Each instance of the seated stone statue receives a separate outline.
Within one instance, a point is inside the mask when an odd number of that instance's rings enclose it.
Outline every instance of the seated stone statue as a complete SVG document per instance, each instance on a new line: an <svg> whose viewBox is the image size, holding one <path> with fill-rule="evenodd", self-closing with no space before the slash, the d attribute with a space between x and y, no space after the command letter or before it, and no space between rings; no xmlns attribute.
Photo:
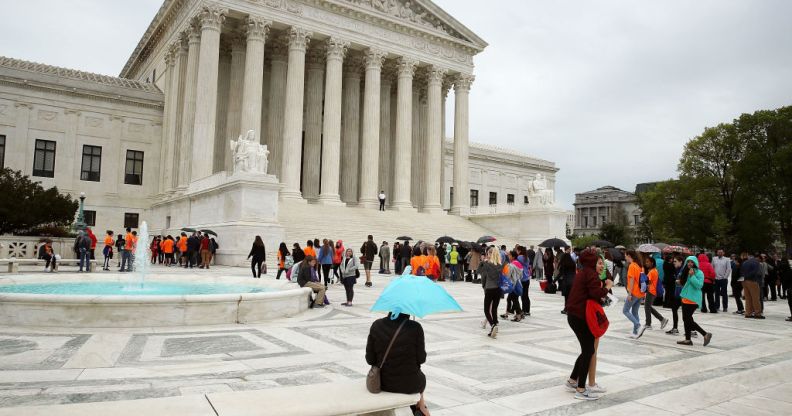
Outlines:
<svg viewBox="0 0 792 416"><path fill-rule="evenodd" d="M231 141L231 149L233 152L234 173L259 173L266 174L268 166L268 160L267 158L269 153L266 145L260 144L256 138L255 131L251 130L245 135L241 135L237 141Z"/></svg>
<svg viewBox="0 0 792 416"><path fill-rule="evenodd" d="M538 173L534 180L530 182L529 189L529 196L536 197L541 205L552 205L554 202L554 194L553 190L547 189L547 182L541 173Z"/></svg>

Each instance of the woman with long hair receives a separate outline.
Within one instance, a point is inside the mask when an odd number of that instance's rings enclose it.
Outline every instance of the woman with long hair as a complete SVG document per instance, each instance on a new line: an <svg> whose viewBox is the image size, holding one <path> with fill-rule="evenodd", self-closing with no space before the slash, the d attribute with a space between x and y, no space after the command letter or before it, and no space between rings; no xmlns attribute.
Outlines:
<svg viewBox="0 0 792 416"><path fill-rule="evenodd" d="M515 287L522 279L523 273L523 265L517 261L517 256L516 251L512 250L507 252L507 264L504 268L505 273ZM514 322L520 322L523 318L523 312L520 303L520 295L519 295L513 291L507 295L507 305L509 306L509 310L513 312L515 316L512 320Z"/></svg>
<svg viewBox="0 0 792 416"><path fill-rule="evenodd" d="M252 256L251 267L252 272L254 278L260 278L262 273L262 265L266 260L266 255L265 246L261 237L257 235L254 241L250 252L247 258L250 259ZM264 266L264 272L266 275L266 266Z"/></svg>
<svg viewBox="0 0 792 416"><path fill-rule="evenodd" d="M286 257L291 255L285 243L281 242L279 246L278 253L278 271L276 276L276 280L279 280L281 274L286 271Z"/></svg>
<svg viewBox="0 0 792 416"><path fill-rule="evenodd" d="M489 248L487 255L483 257L482 261L479 265L478 272L481 277L482 287L484 290L484 314L486 320L482 320L481 325L482 329L486 328L488 322L490 326L489 337L496 338L498 331L498 316L497 311L500 300L503 294L500 288L501 259L499 251L495 248Z"/></svg>
<svg viewBox="0 0 792 416"><path fill-rule="evenodd" d="M342 282L346 292L346 297L347 301L341 305L351 307L354 295L354 286L356 283L359 272L359 264L358 260L354 255L353 248L347 248L343 259L339 267Z"/></svg>
<svg viewBox="0 0 792 416"><path fill-rule="evenodd" d="M648 285L645 294L645 298L644 306L645 312L645 326L647 329L651 329L651 320L652 316L656 317L660 322L660 328L661 330L665 328L669 321L669 320L661 315L653 306L654 301L657 296L657 289L659 277L656 260L654 257L648 256L644 259L644 272L648 278Z"/></svg>
<svg viewBox="0 0 792 416"><path fill-rule="evenodd" d="M342 283L343 275L339 273L339 268L344 256L345 251L342 239L338 241L330 245L334 247L333 266L332 265L335 282Z"/></svg>
<svg viewBox="0 0 792 416"><path fill-rule="evenodd" d="M623 313L634 326L628 337L634 339L640 338L645 330L645 327L641 327L639 313L641 302L644 296L640 289L640 277L642 273L642 255L634 250L628 250L625 256L628 263L627 280L625 284L627 295L623 309Z"/></svg>
<svg viewBox="0 0 792 416"><path fill-rule="evenodd" d="M319 247L318 259L322 272L325 286L327 286L331 281L329 274L333 264L334 250L328 239L324 239L320 248Z"/></svg>
<svg viewBox="0 0 792 416"><path fill-rule="evenodd" d="M565 301L565 305L573 285L577 270L577 265L570 253L563 253L558 262L558 273L560 281L560 289ZM562 309L561 314L567 314L566 309Z"/></svg>

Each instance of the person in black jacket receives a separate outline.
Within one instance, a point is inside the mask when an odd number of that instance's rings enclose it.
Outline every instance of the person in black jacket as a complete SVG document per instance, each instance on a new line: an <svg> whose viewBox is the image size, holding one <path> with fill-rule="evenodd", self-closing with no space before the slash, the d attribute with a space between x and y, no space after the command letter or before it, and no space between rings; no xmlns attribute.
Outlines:
<svg viewBox="0 0 792 416"><path fill-rule="evenodd" d="M417 322L409 319L409 315L401 314L394 320L389 312L387 317L374 321L369 332L366 349L366 362L371 365L380 367L381 389L388 392L407 394L421 393L421 400L413 407L421 411L425 415L429 415L423 395L426 385L426 378L421 369L421 364L425 363L427 355L425 348L424 332L421 325ZM393 344L383 366L383 360L386 351L398 328L404 324Z"/></svg>
<svg viewBox="0 0 792 416"><path fill-rule="evenodd" d="M400 257L401 265L400 269L402 273L406 267L410 265L410 261L412 256L412 248L409 244L409 241L405 241L403 245L401 246L400 251Z"/></svg>
<svg viewBox="0 0 792 416"><path fill-rule="evenodd" d="M293 246L292 255L293 261L295 264L304 260L306 256L304 252L300 247L299 243L294 243Z"/></svg>
<svg viewBox="0 0 792 416"><path fill-rule="evenodd" d="M323 284L319 283L319 277L315 267L317 263L316 258L310 255L306 255L300 266L297 278L297 282L300 287L306 287L311 289L316 293L316 297L311 301L310 308L320 308L324 307L326 287Z"/></svg>
<svg viewBox="0 0 792 416"><path fill-rule="evenodd" d="M256 236L250 252L247 258L250 259L252 256L251 268L254 278L260 278L262 271L262 265L266 260L266 252L264 243L260 236ZM266 265L264 265L264 272L266 275ZM259 267L257 272L256 267Z"/></svg>
<svg viewBox="0 0 792 416"><path fill-rule="evenodd" d="M373 240L373 236L368 234L367 240L361 247L360 251L363 258L363 264L366 277L365 287L372 287L371 276L371 270L374 260L374 256L378 254L378 248L376 244Z"/></svg>
<svg viewBox="0 0 792 416"><path fill-rule="evenodd" d="M200 250L200 241L199 236L194 232L187 240L187 252L189 268L193 268L198 262L198 257Z"/></svg>

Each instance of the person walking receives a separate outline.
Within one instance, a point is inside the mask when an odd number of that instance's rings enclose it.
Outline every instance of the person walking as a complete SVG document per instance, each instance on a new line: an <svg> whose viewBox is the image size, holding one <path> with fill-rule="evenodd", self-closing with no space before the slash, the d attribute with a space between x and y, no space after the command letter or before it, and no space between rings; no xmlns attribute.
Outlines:
<svg viewBox="0 0 792 416"><path fill-rule="evenodd" d="M383 241L380 247L379 251L380 265L380 269L379 274L391 274L390 267L391 255L391 251L387 241Z"/></svg>
<svg viewBox="0 0 792 416"><path fill-rule="evenodd" d="M324 239L320 248L319 247L318 259L321 269L325 286L327 286L332 283L330 275L330 271L333 266L333 262L334 250L330 243L329 239Z"/></svg>
<svg viewBox="0 0 792 416"><path fill-rule="evenodd" d="M573 331L580 345L581 352L576 361L573 370L565 384L565 388L575 392L575 399L582 400L596 400L600 398L602 389L595 385L587 385L587 380L595 351L595 337L590 328L586 319L586 310L588 301L601 302L602 298L606 297L613 284L612 279L600 280L598 269L598 264L602 264L600 271L604 268L604 264L595 251L589 248L582 251L579 258L582 268L577 273L568 298L566 300L567 320L568 324Z"/></svg>
<svg viewBox="0 0 792 416"><path fill-rule="evenodd" d="M255 238L250 251L246 259L251 259L251 270L254 278L260 278L262 273L262 264L263 266L263 273L266 274L266 251L264 243L261 237L257 235Z"/></svg>
<svg viewBox="0 0 792 416"><path fill-rule="evenodd" d="M704 282L704 273L699 269L700 262L695 256L690 256L686 259L687 273L684 283L680 282L683 287L681 294L681 299L683 315L683 321L685 329L685 340L678 341L677 344L684 345L692 345L691 336L692 331L696 331L702 335L704 341L703 345L706 346L711 342L712 334L705 331L694 321L693 314L702 302L702 289Z"/></svg>
<svg viewBox="0 0 792 416"><path fill-rule="evenodd" d="M379 202L379 211L385 211L386 194L385 194L384 190L381 190L378 196Z"/></svg>
<svg viewBox="0 0 792 416"><path fill-rule="evenodd" d="M356 283L359 276L359 262L355 257L352 248L346 249L344 257L340 265L339 269L341 276L341 281L345 289L346 295L346 302L341 305L351 307L354 295L354 286Z"/></svg>
<svg viewBox="0 0 792 416"><path fill-rule="evenodd" d="M718 249L712 261L712 265L715 273L714 302L716 311L720 310L723 312L727 312L728 306L728 293L729 279L731 275L731 260L724 256L724 249Z"/></svg>
<svg viewBox="0 0 792 416"><path fill-rule="evenodd" d="M459 253L457 250L457 244L452 244L451 251L448 256L448 261L451 272L451 281L454 282L458 280L461 275L459 268ZM499 257L500 253L496 251ZM497 263L501 265L501 262Z"/></svg>
<svg viewBox="0 0 792 416"><path fill-rule="evenodd" d="M342 260L344 256L345 250L342 239L335 242L334 246L333 263L333 269L334 281L338 283L342 283L342 276L339 272L340 265Z"/></svg>
<svg viewBox="0 0 792 416"><path fill-rule="evenodd" d="M666 273L666 278L671 277L674 282L674 286L667 289L671 291L672 297L668 299L668 306L672 311L672 328L666 332L666 334L675 336L679 334L678 328L679 316L678 312L681 305L681 293L682 287L679 283L682 275L687 275L687 269L684 264L685 258L682 254L673 255L672 261L674 269L672 273Z"/></svg>
<svg viewBox="0 0 792 416"><path fill-rule="evenodd" d="M92 231L90 227L86 227L86 231L85 229L86 235L90 241L90 246L89 250L90 260L95 260L95 250L98 242L98 238L96 236Z"/></svg>
<svg viewBox="0 0 792 416"><path fill-rule="evenodd" d="M104 261L103 262L103 271L109 271L110 263L113 256L113 245L114 247L113 231L107 229L106 235L103 242L104 243L103 252Z"/></svg>
<svg viewBox="0 0 792 416"><path fill-rule="evenodd" d="M701 309L702 313L717 313L717 309L715 305L715 279L716 275L713 267L709 260L706 253L702 252L696 257L700 265L699 270L704 274L704 282L702 290L705 297L703 298Z"/></svg>
<svg viewBox="0 0 792 416"><path fill-rule="evenodd" d="M521 263L517 261L517 256L516 251L512 250L507 252L507 263L504 271L514 287L517 288L517 285L521 282L523 275L523 267ZM520 297L522 293L518 294L515 290L508 294L507 301L507 314L509 310L514 313L513 322L520 322L523 318L523 311L520 302Z"/></svg>
<svg viewBox="0 0 792 416"><path fill-rule="evenodd" d="M300 247L299 243L294 243L293 246L292 251L293 263L295 264L301 262L305 259L306 255L304 251Z"/></svg>
<svg viewBox="0 0 792 416"><path fill-rule="evenodd" d="M642 259L639 253L634 250L628 250L625 256L627 261L629 262L626 285L627 295L623 309L623 313L633 325L632 332L627 336L633 339L638 339L643 335L645 328L641 327L639 315L639 311L644 294L640 289L640 279L642 271Z"/></svg>
<svg viewBox="0 0 792 416"><path fill-rule="evenodd" d="M316 293L316 297L312 301L309 308L324 308L325 294L326 290L324 285L318 282L319 278L316 269L316 258L307 254L302 262L297 278L297 282L300 287L306 287L311 289Z"/></svg>
<svg viewBox="0 0 792 416"><path fill-rule="evenodd" d="M373 240L373 236L368 234L367 240L361 247L360 249L362 257L364 269L366 276L366 280L365 287L372 287L371 276L371 270L373 265L374 257L378 252L376 244Z"/></svg>
<svg viewBox="0 0 792 416"><path fill-rule="evenodd" d="M287 259L292 258L290 253L285 243L281 242L278 249L277 255L278 267L278 271L276 276L276 280L279 280L282 273L283 273L293 265L287 263Z"/></svg>
<svg viewBox="0 0 792 416"><path fill-rule="evenodd" d="M646 274L648 282L646 286L644 307L645 311L645 329L651 330L652 328L651 320L652 316L656 317L661 323L660 328L662 330L666 327L669 321L669 320L661 315L654 307L654 300L658 297L657 288L659 284L662 284L657 267L656 258L648 256L644 260L644 273Z"/></svg>
<svg viewBox="0 0 792 416"><path fill-rule="evenodd" d="M743 278L743 287L745 299L745 310L744 317L752 319L765 319L763 315L763 306L761 302L761 288L759 284L761 280L762 268L760 263L755 256L751 256L743 252L743 260L740 271Z"/></svg>
<svg viewBox="0 0 792 416"><path fill-rule="evenodd" d="M134 236L132 235L131 228L127 227L126 230L126 234L123 240L124 244L122 253L121 272L132 272L132 254L134 246Z"/></svg>
<svg viewBox="0 0 792 416"><path fill-rule="evenodd" d="M500 288L500 275L501 269L500 256L497 250L490 248L483 260L478 267L478 272L481 277L481 284L484 291L484 310L485 320L482 320L481 325L482 329L486 328L487 323L491 326L488 336L494 339L497 337L498 329L498 305L503 294Z"/></svg>

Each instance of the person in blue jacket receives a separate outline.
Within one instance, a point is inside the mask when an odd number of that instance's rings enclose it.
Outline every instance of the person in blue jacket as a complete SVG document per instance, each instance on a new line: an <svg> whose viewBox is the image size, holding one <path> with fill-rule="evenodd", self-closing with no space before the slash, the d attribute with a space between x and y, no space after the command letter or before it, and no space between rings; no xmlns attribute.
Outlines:
<svg viewBox="0 0 792 416"><path fill-rule="evenodd" d="M704 274L699 268L699 260L694 256L690 256L686 258L686 263L688 270L688 275L679 277L686 280L683 282L679 282L683 287L680 295L683 314L683 321L685 329L685 340L676 342L681 345L692 345L691 334L694 330L702 334L704 341L703 345L706 346L711 342L712 334L705 331L693 320L693 314L697 308L701 306L702 302L702 289L704 282Z"/></svg>

